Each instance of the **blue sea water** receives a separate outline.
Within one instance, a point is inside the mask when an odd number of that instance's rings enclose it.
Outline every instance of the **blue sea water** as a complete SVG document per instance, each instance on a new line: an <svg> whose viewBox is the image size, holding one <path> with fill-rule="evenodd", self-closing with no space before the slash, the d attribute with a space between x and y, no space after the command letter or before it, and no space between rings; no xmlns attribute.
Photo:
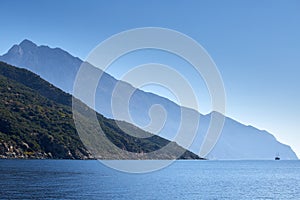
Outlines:
<svg viewBox="0 0 300 200"><path fill-rule="evenodd" d="M144 200L151 199L186 199L190 200L195 199L286 199L300 199L300 161L177 161L168 167L158 171L144 174L129 174L111 169L103 165L98 161L50 160L0 160L0 199L118 199L116 200L138 199Z"/></svg>

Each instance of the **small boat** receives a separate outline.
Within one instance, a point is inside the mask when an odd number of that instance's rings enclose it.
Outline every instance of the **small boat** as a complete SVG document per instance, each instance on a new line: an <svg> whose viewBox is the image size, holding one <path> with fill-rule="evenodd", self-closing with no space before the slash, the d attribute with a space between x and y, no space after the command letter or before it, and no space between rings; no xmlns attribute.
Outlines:
<svg viewBox="0 0 300 200"><path fill-rule="evenodd" d="M275 160L280 160L279 154L278 152L275 158Z"/></svg>

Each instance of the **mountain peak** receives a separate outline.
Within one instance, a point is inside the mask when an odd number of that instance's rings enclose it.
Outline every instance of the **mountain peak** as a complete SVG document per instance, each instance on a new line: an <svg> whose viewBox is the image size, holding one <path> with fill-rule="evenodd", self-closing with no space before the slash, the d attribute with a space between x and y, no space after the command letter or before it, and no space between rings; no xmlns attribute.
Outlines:
<svg viewBox="0 0 300 200"><path fill-rule="evenodd" d="M31 41L27 39L24 39L19 45L20 47L25 48L29 48L29 49L37 47L37 45Z"/></svg>

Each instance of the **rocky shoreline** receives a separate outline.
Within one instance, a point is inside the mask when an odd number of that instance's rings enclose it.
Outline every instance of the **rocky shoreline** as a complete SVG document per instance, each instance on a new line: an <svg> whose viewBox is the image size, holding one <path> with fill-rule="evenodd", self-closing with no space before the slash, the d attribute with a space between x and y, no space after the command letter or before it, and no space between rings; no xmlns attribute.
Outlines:
<svg viewBox="0 0 300 200"><path fill-rule="evenodd" d="M90 155L90 153L86 151L85 154L87 155L83 155L80 151L75 155L72 154L71 151L66 149L66 153L64 157L59 157L53 156L51 152L35 151L30 150L30 149L29 145L22 141L22 145L17 145L12 142L6 142L0 141L0 159L71 159L86 160L95 159L94 157Z"/></svg>
<svg viewBox="0 0 300 200"><path fill-rule="evenodd" d="M77 151L79 150L77 150L75 154L73 153L65 147L63 148L67 151L62 154L59 154L63 156L53 156L52 152L36 151L31 151L29 145L24 142L20 143L23 145L18 145L13 142L5 142L0 140L0 159L56 159L79 160L92 160L101 159L124 160L132 160L148 159L144 157L143 157L142 153L138 153L137 152L136 157L132 158L128 157L129 158L123 157L113 157L109 158L100 156L96 158L86 150ZM157 160L161 160L159 159L166 160L172 159L187 160L206 160L206 159L198 157L199 156L194 157L186 156L182 155L180 158L170 157L167 156L157 157ZM150 157L149 159L154 159ZM81 152L84 151L83 153Z"/></svg>

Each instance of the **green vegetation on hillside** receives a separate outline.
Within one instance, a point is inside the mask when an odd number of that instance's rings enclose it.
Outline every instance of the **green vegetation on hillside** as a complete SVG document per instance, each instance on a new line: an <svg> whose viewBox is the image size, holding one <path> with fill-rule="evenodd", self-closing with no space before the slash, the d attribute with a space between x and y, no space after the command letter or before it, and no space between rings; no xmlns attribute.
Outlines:
<svg viewBox="0 0 300 200"><path fill-rule="evenodd" d="M72 96L64 92L45 81L38 76L24 69L20 69L0 62L0 157L7 158L45 158L68 159L84 159L93 158L90 152L94 149L87 149L82 143L78 135L74 124L71 106L72 102ZM108 119L97 113L99 122L107 138L115 145L121 149L134 153L135 157L130 156L121 152L114 154L114 152L97 151L97 158L110 159L148 159L142 154L158 150L171 142L157 136L151 135L134 126L124 122L120 122L125 126L128 131L133 131L140 134L147 134L152 136L144 139L131 136L127 134L117 126L115 120ZM174 143L171 143L172 151L154 155L156 156L149 159L175 159L174 152L181 152L183 149ZM184 159L199 159L199 156L187 151L179 158ZM83 104L81 105L85 109L89 109Z"/></svg>

